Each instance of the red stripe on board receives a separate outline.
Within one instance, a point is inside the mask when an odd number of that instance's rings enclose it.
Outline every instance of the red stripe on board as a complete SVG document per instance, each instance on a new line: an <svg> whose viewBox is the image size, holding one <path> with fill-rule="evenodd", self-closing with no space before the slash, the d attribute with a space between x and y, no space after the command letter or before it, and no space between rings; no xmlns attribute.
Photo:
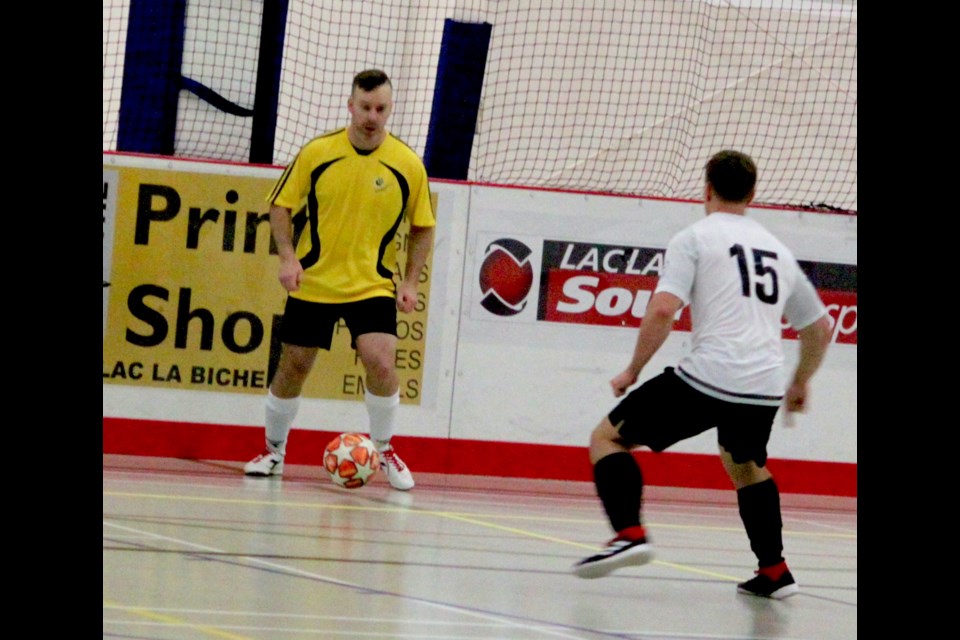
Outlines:
<svg viewBox="0 0 960 640"><path fill-rule="evenodd" d="M393 440L406 463L414 470L432 473L579 481L593 481L586 447L397 436ZM248 461L264 447L263 427L255 427L110 418L103 419L103 453L205 460ZM732 489L717 455L638 451L636 455L642 466L645 484L653 486L717 489ZM771 459L767 467L774 473L781 493L857 497L857 464L851 463ZM323 448L339 432L295 430L291 434L287 462L320 466Z"/></svg>

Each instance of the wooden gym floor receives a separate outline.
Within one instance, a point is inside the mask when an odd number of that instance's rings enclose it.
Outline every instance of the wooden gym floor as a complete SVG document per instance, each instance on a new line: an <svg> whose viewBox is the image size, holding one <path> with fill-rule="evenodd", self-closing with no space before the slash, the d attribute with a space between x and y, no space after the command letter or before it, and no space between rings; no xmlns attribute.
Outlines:
<svg viewBox="0 0 960 640"><path fill-rule="evenodd" d="M334 486L319 467L288 465L283 478L255 479L242 475L243 463L103 455L103 638L139 640L546 640L550 639L713 640L741 639L848 640L857 638L857 499L783 495L785 554L802 592L784 601L774 601L737 594L736 583L752 576L755 563L739 519L733 492L647 487L644 518L657 554L652 564L623 570L597 580L580 580L568 572L572 564L606 542L612 536L591 484L416 474L417 486L409 493L393 491L381 475L365 488L351 491Z"/></svg>

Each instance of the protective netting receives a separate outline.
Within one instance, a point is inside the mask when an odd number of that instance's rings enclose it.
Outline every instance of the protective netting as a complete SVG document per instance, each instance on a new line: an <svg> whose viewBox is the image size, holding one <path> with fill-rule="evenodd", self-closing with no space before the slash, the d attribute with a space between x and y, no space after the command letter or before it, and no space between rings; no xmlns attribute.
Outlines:
<svg viewBox="0 0 960 640"><path fill-rule="evenodd" d="M394 80L396 106L389 128L422 154L426 143L444 20L491 23L492 33L468 178L476 182L696 200L702 196L702 167L709 155L722 148L736 148L753 155L761 170L758 203L857 212L857 6L855 1L753 0L525 1L449 0L355 2L318 0L289 3L274 148L275 164L286 164L307 138L347 124L346 99L354 73L368 67L384 68ZM182 76L203 84L241 109L252 109L264 1L226 2L189 0L183 54ZM174 156L246 162L250 155L250 117L223 112L189 91L180 91ZM129 0L104 0L104 150L115 151Z"/></svg>

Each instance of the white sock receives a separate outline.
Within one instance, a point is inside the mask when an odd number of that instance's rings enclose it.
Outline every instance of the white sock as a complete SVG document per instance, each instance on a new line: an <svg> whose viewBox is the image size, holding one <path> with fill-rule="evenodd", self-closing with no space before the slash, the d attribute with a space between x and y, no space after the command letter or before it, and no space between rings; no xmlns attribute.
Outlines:
<svg viewBox="0 0 960 640"><path fill-rule="evenodd" d="M388 447L395 430L395 420L396 410L400 403L399 390L391 396L377 396L367 391L365 395L365 405L369 416L370 436L379 451Z"/></svg>
<svg viewBox="0 0 960 640"><path fill-rule="evenodd" d="M300 397L286 399L278 398L268 391L265 410L266 417L265 424L265 436L267 448L273 452L285 455L286 444L293 421L299 409Z"/></svg>

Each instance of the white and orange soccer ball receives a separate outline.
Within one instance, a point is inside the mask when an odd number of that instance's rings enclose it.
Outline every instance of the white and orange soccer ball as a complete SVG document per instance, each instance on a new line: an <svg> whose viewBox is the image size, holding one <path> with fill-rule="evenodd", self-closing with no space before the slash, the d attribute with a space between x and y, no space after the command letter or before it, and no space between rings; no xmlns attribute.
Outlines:
<svg viewBox="0 0 960 640"><path fill-rule="evenodd" d="M381 465L380 456L373 443L369 438L362 434L353 432L347 432L339 435L329 442L325 448L323 464L330 477L336 484L349 489L360 488L366 484L376 475Z"/></svg>

